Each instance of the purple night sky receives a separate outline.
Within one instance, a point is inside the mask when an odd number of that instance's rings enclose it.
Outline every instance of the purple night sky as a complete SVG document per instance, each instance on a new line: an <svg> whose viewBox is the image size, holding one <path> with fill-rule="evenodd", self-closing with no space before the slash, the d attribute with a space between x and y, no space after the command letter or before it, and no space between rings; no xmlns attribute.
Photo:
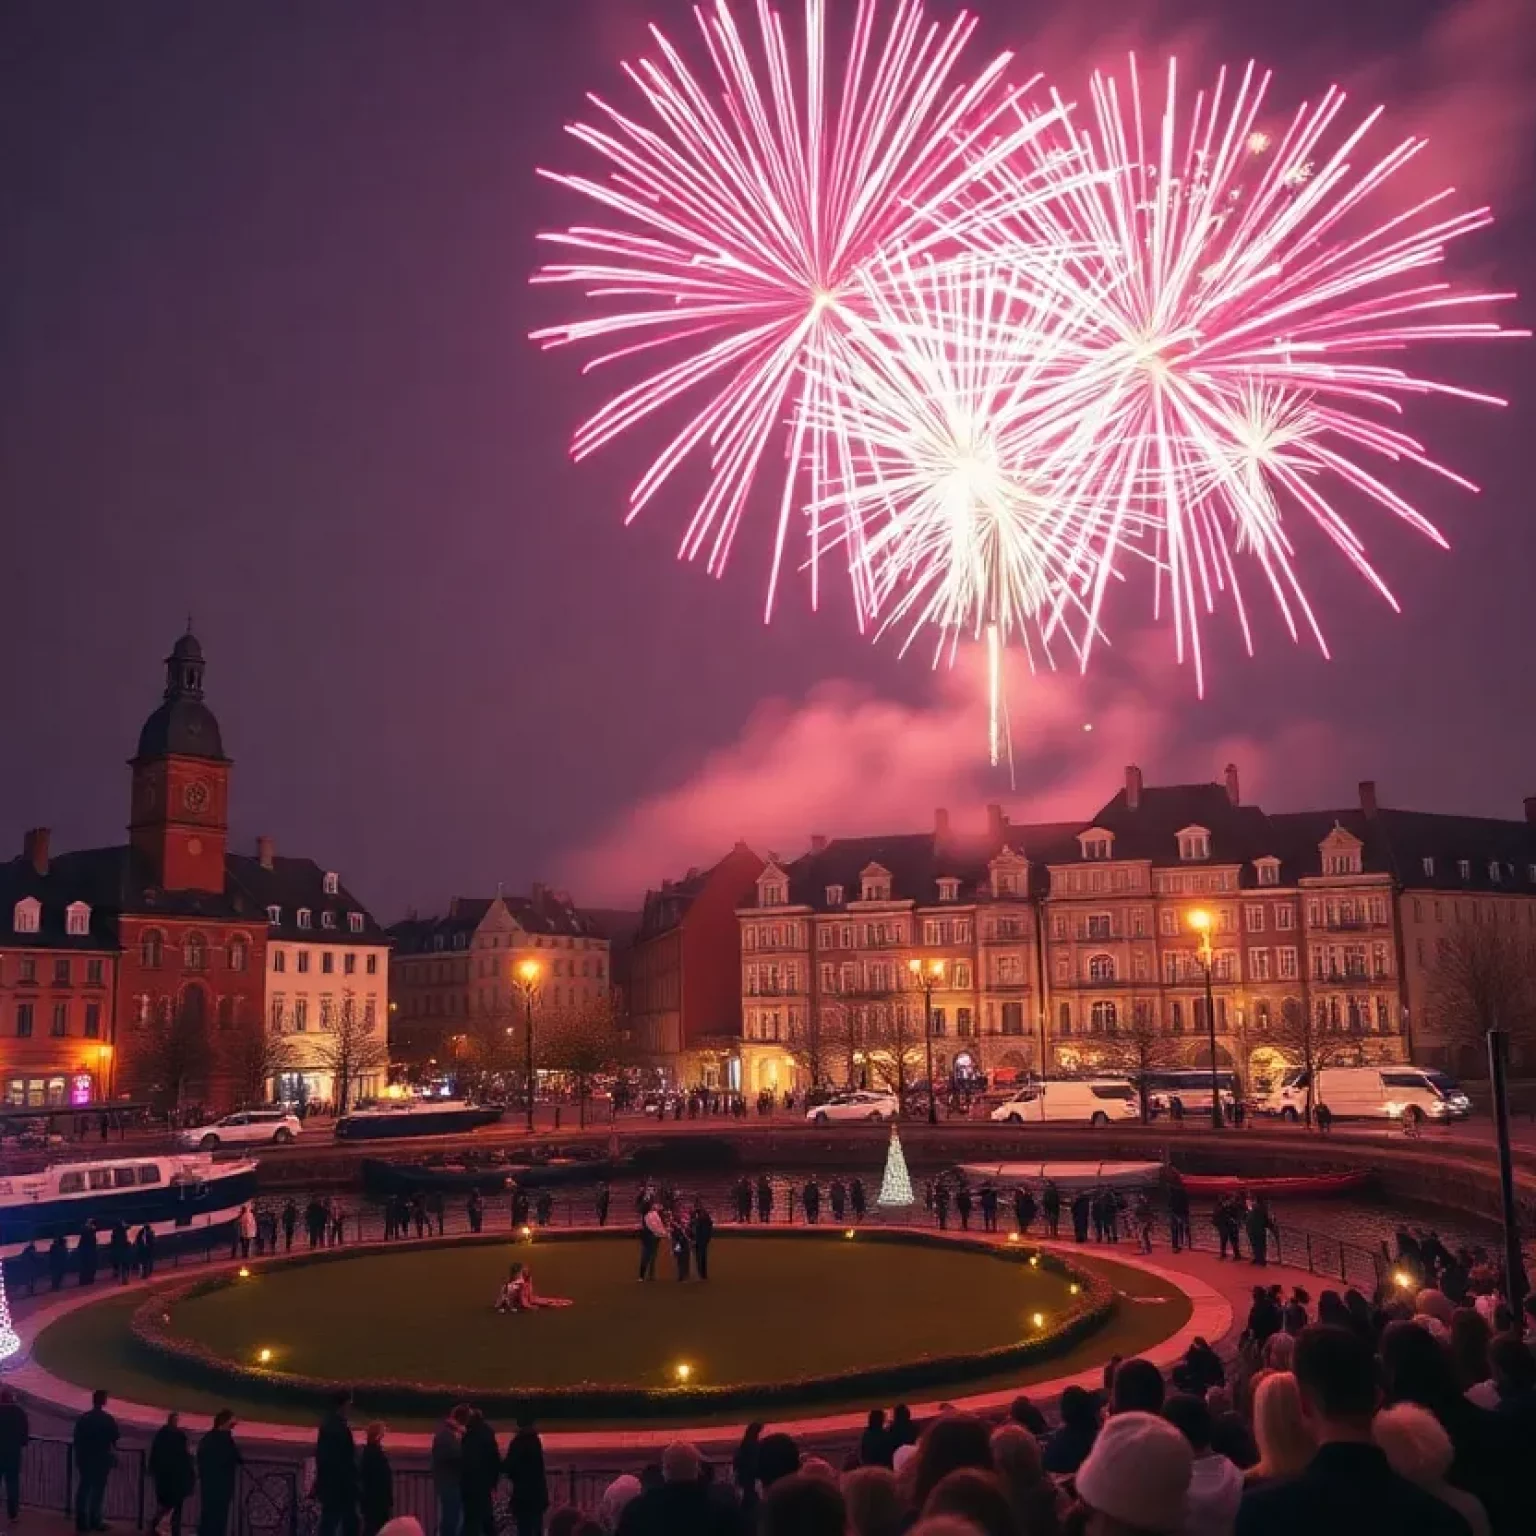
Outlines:
<svg viewBox="0 0 1536 1536"><path fill-rule="evenodd" d="M336 866L385 920L451 894L546 879L609 902L718 854L737 836L795 855L810 833L919 828L942 803L962 822L999 799L1019 818L1093 811L1135 759L1152 779L1217 777L1229 757L1242 766L1245 794L1274 808L1350 802L1357 778L1377 778L1385 803L1516 816L1536 784L1536 719L1529 708L1536 534L1528 488L1536 345L1513 341L1443 358L1439 371L1511 398L1509 411L1432 404L1407 425L1485 490L1475 498L1419 475L1405 482L1452 541L1449 555L1370 511L1357 522L1405 610L1398 618L1315 539L1302 546L1335 660L1293 646L1257 590L1259 657L1245 659L1231 625L1213 626L1208 699L1173 667L1170 636L1127 620L1087 681L1070 674L1017 685L1018 792L980 766L984 715L976 680L861 641L841 590L815 615L792 582L771 628L760 622L770 516L754 522L723 582L674 560L687 509L679 495L621 527L640 443L573 467L564 445L603 387L525 340L574 296L529 289L537 230L590 216L533 168L596 168L562 130L590 88L629 102L617 62L639 52L653 18L697 55L685 0L289 0L13 1L0 10L0 552L5 574L0 847L19 852L24 827L49 824L63 848L118 839L128 814L126 757L161 685L161 660L190 610L209 657L208 693L236 763L234 833ZM1009 47L1079 97L1089 67L1174 48L1191 63L1258 57L1281 72L1273 101L1288 109L1334 80L1393 107L1387 130L1428 132L1435 177L1496 208L1498 227L1468 242L1451 270L1490 286L1532 286L1536 234L1531 185L1536 33L1526 0L1297 0L1261 5L976 0L990 48ZM1503 318L1532 324L1531 292Z"/></svg>

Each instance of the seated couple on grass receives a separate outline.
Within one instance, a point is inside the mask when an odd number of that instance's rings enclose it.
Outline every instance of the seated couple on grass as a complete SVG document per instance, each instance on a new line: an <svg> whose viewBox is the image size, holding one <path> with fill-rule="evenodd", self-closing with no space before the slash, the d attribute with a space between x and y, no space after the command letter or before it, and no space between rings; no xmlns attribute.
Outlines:
<svg viewBox="0 0 1536 1536"><path fill-rule="evenodd" d="M536 1296L530 1268L522 1263L514 1263L495 1303L495 1311L500 1312L521 1312L544 1308L562 1308L572 1305L572 1300Z"/></svg>

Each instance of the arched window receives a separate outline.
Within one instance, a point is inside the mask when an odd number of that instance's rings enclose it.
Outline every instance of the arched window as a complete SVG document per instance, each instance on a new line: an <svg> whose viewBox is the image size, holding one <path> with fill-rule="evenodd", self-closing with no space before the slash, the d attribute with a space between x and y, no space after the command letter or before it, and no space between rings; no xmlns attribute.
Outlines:
<svg viewBox="0 0 1536 1536"><path fill-rule="evenodd" d="M1100 1000L1093 1002L1091 1010L1091 1030L1096 1033L1111 1033L1117 1029L1117 1008L1114 1001Z"/></svg>
<svg viewBox="0 0 1536 1536"><path fill-rule="evenodd" d="M1063 1001L1059 1008L1059 1034L1064 1035L1070 1035L1072 1031L1071 1010L1070 1003Z"/></svg>
<svg viewBox="0 0 1536 1536"><path fill-rule="evenodd" d="M1090 956L1088 963L1088 977L1090 981L1101 982L1111 982L1115 980L1115 961L1111 955L1101 953Z"/></svg>
<svg viewBox="0 0 1536 1536"><path fill-rule="evenodd" d="M148 930L142 935L140 943L140 963L145 968L158 968L162 965L163 945L163 937L158 930Z"/></svg>
<svg viewBox="0 0 1536 1536"><path fill-rule="evenodd" d="M200 971L205 968L207 960L206 940L202 934L193 931L185 937L183 947L184 968L193 971Z"/></svg>
<svg viewBox="0 0 1536 1536"><path fill-rule="evenodd" d="M231 971L243 972L247 969L249 948L247 941L243 935L236 935L231 940L228 951L228 966Z"/></svg>

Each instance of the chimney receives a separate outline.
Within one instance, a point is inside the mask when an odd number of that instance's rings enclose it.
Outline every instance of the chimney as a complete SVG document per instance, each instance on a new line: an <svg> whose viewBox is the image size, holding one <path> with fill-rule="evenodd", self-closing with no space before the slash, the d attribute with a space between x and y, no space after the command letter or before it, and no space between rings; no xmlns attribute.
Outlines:
<svg viewBox="0 0 1536 1536"><path fill-rule="evenodd" d="M827 838L824 834L814 833L810 839L810 851L814 854L822 853L827 847Z"/></svg>
<svg viewBox="0 0 1536 1536"><path fill-rule="evenodd" d="M936 841L943 842L948 840L950 833L950 819L947 809L937 808L934 813L934 827Z"/></svg>
<svg viewBox="0 0 1536 1536"><path fill-rule="evenodd" d="M460 898L456 896L450 898L448 906L448 917L452 918L457 917L460 903Z"/></svg>
<svg viewBox="0 0 1536 1536"><path fill-rule="evenodd" d="M1536 796L1525 797L1524 803L1525 817L1527 823L1536 824Z"/></svg>
<svg viewBox="0 0 1536 1536"><path fill-rule="evenodd" d="M1142 801L1143 781L1142 771L1135 765L1128 765L1125 771L1125 783L1126 805L1129 810L1138 810Z"/></svg>
<svg viewBox="0 0 1536 1536"><path fill-rule="evenodd" d="M1226 792L1231 805L1235 807L1241 805L1238 770L1236 764L1230 763L1225 766L1224 776Z"/></svg>
<svg viewBox="0 0 1536 1536"><path fill-rule="evenodd" d="M269 836L258 836L256 843L257 858L261 868L270 871L273 867L275 847L273 839Z"/></svg>
<svg viewBox="0 0 1536 1536"><path fill-rule="evenodd" d="M997 804L989 804L987 808L988 824L988 835L990 840L999 843L1003 840L1007 823L1001 806Z"/></svg>
<svg viewBox="0 0 1536 1536"><path fill-rule="evenodd" d="M46 877L49 867L50 830L46 828L34 828L27 831L24 837L23 856L31 865L37 875Z"/></svg>
<svg viewBox="0 0 1536 1536"><path fill-rule="evenodd" d="M1363 813L1368 817L1374 817L1378 809L1377 789L1374 780L1359 781L1358 788L1360 807Z"/></svg>

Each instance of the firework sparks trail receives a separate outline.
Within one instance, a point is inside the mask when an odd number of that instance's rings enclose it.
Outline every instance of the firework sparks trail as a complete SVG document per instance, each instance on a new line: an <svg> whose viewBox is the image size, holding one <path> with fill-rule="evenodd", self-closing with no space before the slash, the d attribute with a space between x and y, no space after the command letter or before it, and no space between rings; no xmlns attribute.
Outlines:
<svg viewBox="0 0 1536 1536"><path fill-rule="evenodd" d="M1076 371L1083 433L1102 446L1089 499L1141 510L1156 531L1157 607L1171 609L1178 655L1191 657L1203 692L1200 618L1230 591L1249 651L1253 640L1238 578L1237 555L1255 558L1294 639L1303 625L1327 653L1320 625L1305 595L1281 507L1299 507L1395 609L1396 603L1333 497L1339 484L1443 545L1438 529L1368 463L1414 464L1470 490L1477 487L1431 458L1419 442L1388 422L1414 397L1449 397L1494 404L1504 401L1399 366L1402 352L1421 343L1524 335L1483 316L1508 293L1456 290L1439 272L1449 243L1491 222L1489 210L1450 211L1450 190L1419 199L1392 197L1424 141L1408 138L1375 161L1361 157L1381 109L1346 127L1344 93L1332 88L1275 135L1259 125L1270 78L1252 66L1181 103L1176 65L1170 62L1162 102L1146 98L1132 58L1125 96L1113 76L1093 77L1090 129L1076 132L1084 173L1068 180L1057 199L1030 202L993 229L998 255L1021 238L1026 251L1055 247L1062 261L1033 268L1079 305ZM1096 634L1108 561L1089 601L1088 641Z"/></svg>
<svg viewBox="0 0 1536 1536"><path fill-rule="evenodd" d="M710 474L679 550L719 573L732 550L754 482L778 442L784 463L765 615L771 614L790 535L806 519L813 607L820 596L817 513L829 482L843 474L852 444L835 407L853 367L862 274L884 253L921 250L947 239L949 220L967 216L964 190L1062 122L1058 110L1031 111L1025 99L1034 82L1009 84L1010 55L998 55L968 78L960 66L976 22L962 14L946 26L926 20L921 0L859 0L840 71L827 36L828 0L805 0L802 59L768 0L757 0L758 58L725 0L696 12L714 77L700 77L662 32L651 29L657 57L624 68L649 111L634 117L594 95L599 124L574 124L571 134L608 163L606 178L541 172L600 206L606 221L540 237L575 253L570 261L543 267L533 281L579 287L596 312L534 333L543 345L596 344L586 370L637 360L656 369L603 404L574 436L578 460L674 405L693 412L659 452L630 493L631 520L695 452L708 457ZM861 628L874 609L857 528L843 537Z"/></svg>

